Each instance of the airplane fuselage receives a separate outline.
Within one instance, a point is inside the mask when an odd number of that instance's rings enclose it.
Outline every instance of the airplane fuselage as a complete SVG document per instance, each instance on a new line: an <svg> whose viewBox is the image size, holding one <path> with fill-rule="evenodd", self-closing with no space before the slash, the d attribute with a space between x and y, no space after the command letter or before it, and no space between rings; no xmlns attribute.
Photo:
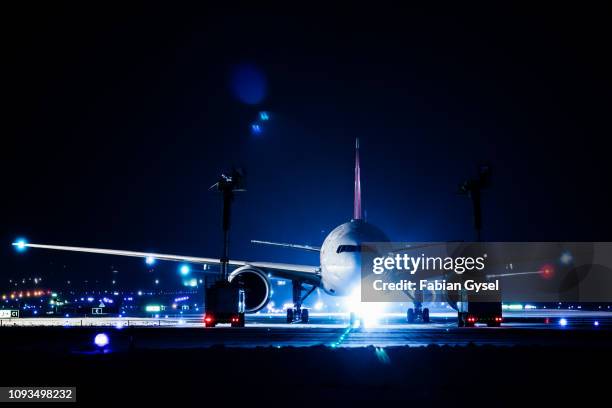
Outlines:
<svg viewBox="0 0 612 408"><path fill-rule="evenodd" d="M324 241L320 253L321 279L321 287L327 294L338 296L348 296L359 285L361 277L361 244L367 242L389 242L388 238L379 228L360 219L355 219L340 225L330 232Z"/></svg>

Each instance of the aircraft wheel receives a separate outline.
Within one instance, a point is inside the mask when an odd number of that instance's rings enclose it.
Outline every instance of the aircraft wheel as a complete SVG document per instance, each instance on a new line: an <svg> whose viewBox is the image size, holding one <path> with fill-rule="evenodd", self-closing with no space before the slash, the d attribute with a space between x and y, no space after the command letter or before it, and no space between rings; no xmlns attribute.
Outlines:
<svg viewBox="0 0 612 408"><path fill-rule="evenodd" d="M308 323L309 321L309 313L308 309L302 309L301 314L301 322L304 323Z"/></svg>
<svg viewBox="0 0 612 408"><path fill-rule="evenodd" d="M428 308L424 308L422 312L422 318L424 323L429 323L430 321L430 315L429 310Z"/></svg>
<svg viewBox="0 0 612 408"><path fill-rule="evenodd" d="M410 308L409 308L407 312L407 319L408 323L414 323L415 319L415 313L414 309Z"/></svg>
<svg viewBox="0 0 612 408"><path fill-rule="evenodd" d="M292 323L294 320L294 310L290 308L291 309L287 309L287 323Z"/></svg>

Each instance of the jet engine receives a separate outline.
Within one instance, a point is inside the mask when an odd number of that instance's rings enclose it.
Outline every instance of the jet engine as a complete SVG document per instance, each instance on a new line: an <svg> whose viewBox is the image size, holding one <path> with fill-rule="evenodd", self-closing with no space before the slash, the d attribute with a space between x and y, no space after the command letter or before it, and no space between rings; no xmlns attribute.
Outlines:
<svg viewBox="0 0 612 408"><path fill-rule="evenodd" d="M228 279L230 283L237 285L243 289L245 293L245 312L249 313L253 313L258 311L265 307L271 296L271 283L266 273L259 269L249 265L246 265L235 270L229 275Z"/></svg>

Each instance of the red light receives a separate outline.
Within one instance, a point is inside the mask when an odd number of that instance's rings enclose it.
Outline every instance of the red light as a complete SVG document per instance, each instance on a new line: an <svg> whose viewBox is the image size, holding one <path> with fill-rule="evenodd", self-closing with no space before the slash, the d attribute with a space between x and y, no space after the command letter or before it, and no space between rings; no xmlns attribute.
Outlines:
<svg viewBox="0 0 612 408"><path fill-rule="evenodd" d="M207 323L209 323L213 321L213 317L210 315L205 315L205 317L204 321Z"/></svg>
<svg viewBox="0 0 612 408"><path fill-rule="evenodd" d="M554 266L549 264L544 264L540 269L540 271L542 278L547 279L549 279L553 277L554 273Z"/></svg>

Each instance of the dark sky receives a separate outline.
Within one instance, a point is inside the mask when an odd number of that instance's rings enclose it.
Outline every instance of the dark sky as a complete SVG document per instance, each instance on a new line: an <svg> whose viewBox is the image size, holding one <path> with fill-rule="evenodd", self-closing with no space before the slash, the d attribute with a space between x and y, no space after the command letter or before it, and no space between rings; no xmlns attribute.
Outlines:
<svg viewBox="0 0 612 408"><path fill-rule="evenodd" d="M16 255L9 244L20 235L33 242L154 251L215 257L220 255L220 197L207 190L221 171L235 165L247 168L247 191L236 199L231 251L234 258L315 263L318 257L288 250L253 247L250 238L319 245L327 232L352 216L354 137L361 137L363 202L369 219L397 241L469 240L473 238L470 202L454 194L460 182L475 175L478 163L489 162L493 170L492 186L484 195L484 239L503 241L612 241L609 152L611 93L609 51L610 15L603 10L547 9L402 10L365 8L283 10L258 8L237 10L177 9L146 5L117 9L61 3L65 6L35 6L3 12L2 218L0 234L0 289L11 278L52 272L60 278L108 278L110 269L121 267L138 282L144 269L141 261L99 256L29 251L27 256ZM249 127L262 109L272 116L261 135L252 135ZM258 90L265 94L246 104L235 91ZM259 71L263 82L252 76L237 82L232 74L246 69Z"/></svg>

